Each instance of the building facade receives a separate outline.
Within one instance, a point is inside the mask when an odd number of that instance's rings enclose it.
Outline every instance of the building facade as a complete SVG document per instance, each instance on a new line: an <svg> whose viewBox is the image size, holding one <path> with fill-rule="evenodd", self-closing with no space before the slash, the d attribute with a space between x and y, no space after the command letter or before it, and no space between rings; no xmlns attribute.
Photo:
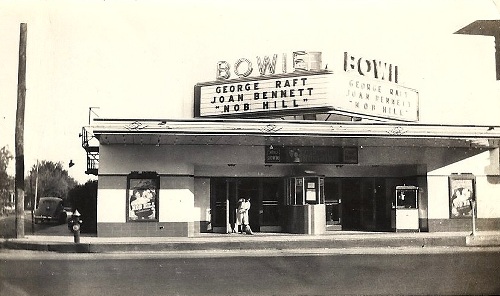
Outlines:
<svg viewBox="0 0 500 296"><path fill-rule="evenodd" d="M500 225L500 165L499 156L500 124L472 124L473 117L465 118L458 123L436 123L442 114L431 111L433 95L401 85L403 67L377 58L360 56L345 50L338 53L332 68L326 68L319 52L296 51L289 55L257 57L257 62L242 58L233 63L218 61L216 81L195 84L192 114L181 119L94 119L91 125L83 129L83 144L88 156L88 173L98 175L97 226L98 236L191 236L205 232L227 233L235 229L237 201L241 198L251 198L250 225L255 232L282 232L320 234L329 231L359 230L364 231L471 231L473 218L480 230L498 229ZM494 64L493 51L484 43ZM489 99L477 97L477 106ZM477 87L492 88L489 81Z"/></svg>

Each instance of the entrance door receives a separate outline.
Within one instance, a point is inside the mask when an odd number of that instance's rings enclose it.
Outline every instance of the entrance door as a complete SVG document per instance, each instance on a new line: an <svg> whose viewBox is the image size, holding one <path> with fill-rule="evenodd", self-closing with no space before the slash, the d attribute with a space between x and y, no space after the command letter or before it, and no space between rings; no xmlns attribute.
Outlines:
<svg viewBox="0 0 500 296"><path fill-rule="evenodd" d="M388 178L342 178L341 183L342 209L342 229L347 230L378 231L387 231L391 229L391 204L394 194L390 190L393 180Z"/></svg>
<svg viewBox="0 0 500 296"><path fill-rule="evenodd" d="M250 226L253 231L281 231L282 215L282 210L284 198L283 189L283 179L279 178L211 178L211 203L212 223L214 232L224 232L231 231L236 221L236 216L237 202L239 198L251 198L251 207L249 212ZM225 207L227 203L230 207Z"/></svg>
<svg viewBox="0 0 500 296"><path fill-rule="evenodd" d="M255 178L240 178L237 182L237 192L238 198L243 198L245 199L250 198L250 203L251 205L249 213L250 226L253 231L260 231L259 214L262 203L262 199L259 188L259 179Z"/></svg>
<svg viewBox="0 0 500 296"><path fill-rule="evenodd" d="M361 180L357 178L348 178L342 180L342 185L341 189L342 195L342 226L343 230L361 230L362 205L361 184Z"/></svg>
<svg viewBox="0 0 500 296"><path fill-rule="evenodd" d="M260 231L277 232L281 232L281 225L283 222L284 216L282 213L283 209L284 197L284 180L281 178L266 178L261 180L262 182L262 205L259 217Z"/></svg>
<svg viewBox="0 0 500 296"><path fill-rule="evenodd" d="M342 216L341 205L342 201L341 194L341 184L340 179L334 178L325 178L325 185L324 189L325 193L326 219L326 226L327 230L342 230Z"/></svg>
<svg viewBox="0 0 500 296"><path fill-rule="evenodd" d="M235 179L215 178L211 182L211 219L213 228L215 232L230 232L234 225L236 219L237 195L237 183Z"/></svg>

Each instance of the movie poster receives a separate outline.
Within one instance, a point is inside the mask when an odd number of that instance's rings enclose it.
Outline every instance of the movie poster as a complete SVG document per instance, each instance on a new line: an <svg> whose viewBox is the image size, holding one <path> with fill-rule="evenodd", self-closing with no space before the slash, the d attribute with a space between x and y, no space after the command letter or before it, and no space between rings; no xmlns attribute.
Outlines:
<svg viewBox="0 0 500 296"><path fill-rule="evenodd" d="M128 210L128 221L157 221L158 217L158 198L157 194L158 190L158 183L156 178L129 178L127 210Z"/></svg>
<svg viewBox="0 0 500 296"><path fill-rule="evenodd" d="M473 175L468 174L466 175L454 175L450 176L449 182L450 190L450 218L463 218L472 217L472 200L475 200L475 179Z"/></svg>

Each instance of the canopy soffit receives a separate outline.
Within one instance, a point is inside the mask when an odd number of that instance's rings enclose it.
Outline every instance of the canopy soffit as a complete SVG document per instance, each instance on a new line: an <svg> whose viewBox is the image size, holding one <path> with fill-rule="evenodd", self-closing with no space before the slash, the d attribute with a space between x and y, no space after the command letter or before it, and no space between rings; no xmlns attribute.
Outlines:
<svg viewBox="0 0 500 296"><path fill-rule="evenodd" d="M157 145L239 145L250 146L273 145L296 146L390 146L413 147L449 147L494 148L499 147L500 137L500 126L416 124L412 123L374 123L342 121L338 122L312 121L297 121L254 119L200 119L178 120L149 119L145 120L125 119L107 119L95 118L92 126L84 128L86 132L93 134L99 141L99 145L120 144Z"/></svg>

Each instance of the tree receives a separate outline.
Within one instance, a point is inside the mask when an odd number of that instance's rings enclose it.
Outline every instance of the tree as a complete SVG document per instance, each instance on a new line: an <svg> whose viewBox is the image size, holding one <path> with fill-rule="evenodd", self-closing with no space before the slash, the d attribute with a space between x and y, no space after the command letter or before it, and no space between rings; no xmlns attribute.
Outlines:
<svg viewBox="0 0 500 296"><path fill-rule="evenodd" d="M97 184L98 184L96 180L89 180L83 185L78 185L73 188L69 191L68 198L72 206L72 211L77 209L81 215L82 222L81 229L82 233L97 233Z"/></svg>
<svg viewBox="0 0 500 296"><path fill-rule="evenodd" d="M0 210L3 215L6 206L12 206L14 205L9 205L10 201L10 197L14 190L14 178L8 175L7 170L9 163L13 158L13 156L6 146L5 146L0 149Z"/></svg>
<svg viewBox="0 0 500 296"><path fill-rule="evenodd" d="M60 197L67 202L68 192L78 184L73 178L68 175L68 171L64 169L60 162L56 163L49 161L42 161L37 164L33 165L25 181L26 195L30 197L31 200L35 195L35 187L37 187L38 194L37 195L38 199L41 197L46 197L50 196L55 197ZM36 182L37 177L38 177L38 181Z"/></svg>

